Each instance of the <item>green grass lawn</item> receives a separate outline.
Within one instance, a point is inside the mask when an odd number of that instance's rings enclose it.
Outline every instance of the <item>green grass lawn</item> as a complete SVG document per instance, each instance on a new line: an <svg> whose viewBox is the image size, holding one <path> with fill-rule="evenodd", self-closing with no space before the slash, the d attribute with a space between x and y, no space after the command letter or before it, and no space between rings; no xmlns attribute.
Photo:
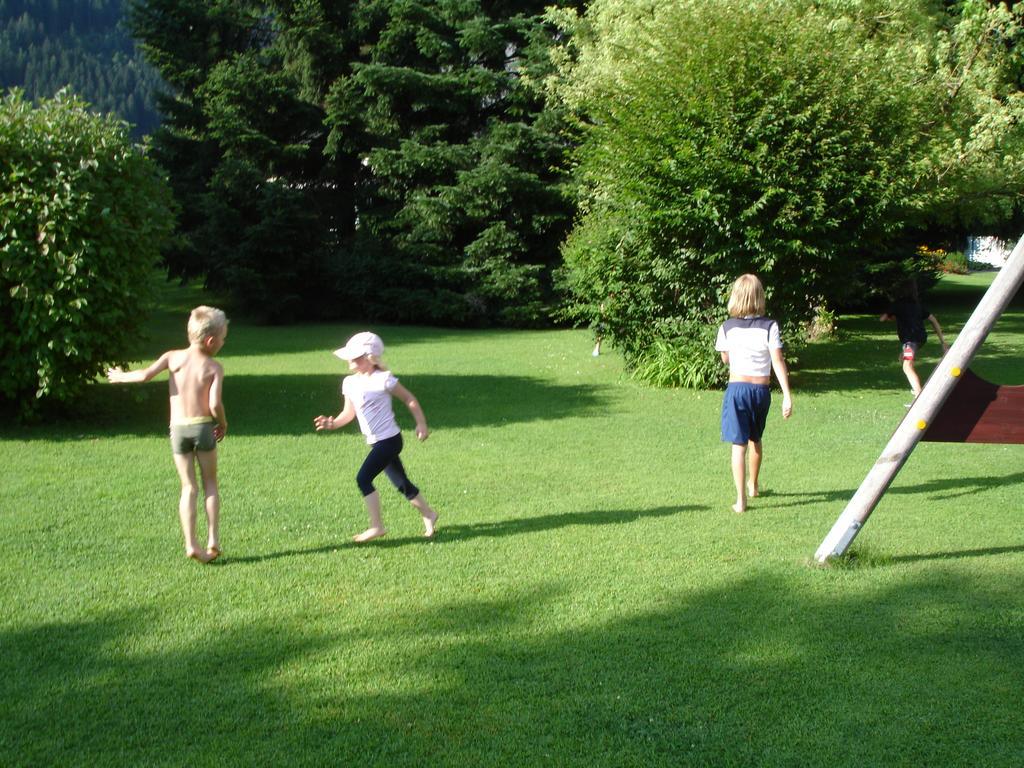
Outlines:
<svg viewBox="0 0 1024 768"><path fill-rule="evenodd" d="M921 443L855 543L853 559L828 569L812 566L813 553L895 429L908 398L893 327L868 316L848 316L838 338L805 349L794 377L795 416L785 423L775 407L765 439L764 494L743 517L733 513L727 448L718 439L720 393L652 390L625 379L615 354L591 358L586 331L466 331L382 326L387 361L423 404L434 434L422 445L406 433L406 468L441 515L437 540L424 542L417 513L381 479L388 538L359 548L348 541L366 522L354 476L366 448L355 427L323 436L313 433L312 417L336 411L342 364L329 353L358 328L339 324L280 328L233 323L223 355L230 434L220 448L224 558L205 568L185 559L176 513L178 488L166 437L166 381L120 388L98 382L76 416L32 427L0 423L0 761L2 765L660 766L1020 766L1024 760L1024 536L1021 513L1024 447ZM991 334L974 369L1000 383L1024 383L1024 306L1017 303ZM953 339L992 276L983 274L943 280L931 306ZM137 352L145 360L182 341L189 293L179 291L151 322L151 337ZM922 370L930 372L939 346L929 342Z"/></svg>

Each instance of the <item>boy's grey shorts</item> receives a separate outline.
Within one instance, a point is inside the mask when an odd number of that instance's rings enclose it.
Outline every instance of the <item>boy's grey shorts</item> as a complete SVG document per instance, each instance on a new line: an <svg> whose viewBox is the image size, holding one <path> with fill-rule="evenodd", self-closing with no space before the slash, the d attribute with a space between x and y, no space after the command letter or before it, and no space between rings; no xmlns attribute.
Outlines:
<svg viewBox="0 0 1024 768"><path fill-rule="evenodd" d="M170 425L170 440L173 454L189 454L195 451L213 451L216 447L216 440L214 434L214 422L207 422L198 424Z"/></svg>

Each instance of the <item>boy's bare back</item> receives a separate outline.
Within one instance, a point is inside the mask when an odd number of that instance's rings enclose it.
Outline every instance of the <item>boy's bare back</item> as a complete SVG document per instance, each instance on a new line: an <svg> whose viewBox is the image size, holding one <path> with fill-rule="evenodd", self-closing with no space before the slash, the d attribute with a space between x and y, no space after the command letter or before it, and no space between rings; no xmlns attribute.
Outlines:
<svg viewBox="0 0 1024 768"><path fill-rule="evenodd" d="M215 417L211 404L219 401L219 390L223 376L223 369L220 363L200 349L193 346L186 349L174 350L167 353L167 363L169 374L170 417L172 422L201 417Z"/></svg>
<svg viewBox="0 0 1024 768"><path fill-rule="evenodd" d="M225 335L224 331L218 335L211 335L185 349L169 350L147 368L135 371L124 371L119 368L110 368L107 373L109 380L113 383L147 382L166 368L169 372L170 424L182 424L198 419L207 419L217 422L217 440L221 439L226 431L227 425L222 402L223 368L212 356L223 346Z"/></svg>

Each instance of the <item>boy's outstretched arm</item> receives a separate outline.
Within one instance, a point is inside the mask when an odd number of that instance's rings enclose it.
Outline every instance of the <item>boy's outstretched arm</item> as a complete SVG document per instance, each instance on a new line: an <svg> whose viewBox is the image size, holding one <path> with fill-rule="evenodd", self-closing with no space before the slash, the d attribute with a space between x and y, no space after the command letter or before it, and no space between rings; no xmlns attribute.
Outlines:
<svg viewBox="0 0 1024 768"><path fill-rule="evenodd" d="M355 416L355 409L347 395L344 401L343 410L336 416L332 416L320 415L314 418L315 431L333 430L341 428L350 423Z"/></svg>
<svg viewBox="0 0 1024 768"><path fill-rule="evenodd" d="M947 352L950 348L944 337L941 327L936 317L932 313L927 318L932 326L935 333L941 344L943 349L943 353Z"/></svg>
<svg viewBox="0 0 1024 768"><path fill-rule="evenodd" d="M400 384L396 384L392 392L393 395L405 403L416 421L416 434L419 440L426 440L429 435L429 431L423 411L415 397L410 391Z"/></svg>
<svg viewBox="0 0 1024 768"><path fill-rule="evenodd" d="M788 369L781 349L770 349L772 366L783 394L782 416L787 419L792 415L792 403L788 375Z"/></svg>
<svg viewBox="0 0 1024 768"><path fill-rule="evenodd" d="M113 367L108 369L106 374L109 381L116 384L121 383L140 383L147 382L153 378L159 373L169 367L170 352L165 352L162 356L146 368L133 371L125 371L118 367Z"/></svg>

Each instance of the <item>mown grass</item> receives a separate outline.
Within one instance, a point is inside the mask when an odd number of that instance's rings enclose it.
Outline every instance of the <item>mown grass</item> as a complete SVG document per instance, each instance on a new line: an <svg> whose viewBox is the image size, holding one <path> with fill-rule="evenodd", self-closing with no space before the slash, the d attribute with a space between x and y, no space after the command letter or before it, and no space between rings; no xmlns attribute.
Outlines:
<svg viewBox="0 0 1024 768"><path fill-rule="evenodd" d="M812 554L902 418L907 397L893 328L867 316L848 316L837 339L807 348L794 378L796 415L787 423L774 411L765 442L764 494L743 517L732 513L727 449L718 442L719 393L652 390L626 379L614 354L592 359L585 331L460 331L411 327L381 327L392 367L423 404L434 432L426 444L407 439L405 465L442 516L436 541L422 541L416 513L390 489L383 492L389 538L360 548L348 541L366 523L353 476L366 449L357 433L313 434L312 416L335 409L341 366L329 353L357 328L338 324L274 329L234 322L223 355L231 432L221 448L224 559L206 568L185 560L176 518L177 485L166 442L166 383L118 388L98 382L77 415L37 426L0 425L0 765L377 765L382 766L1019 765L1024 754L1020 693L1024 688L1024 539L1020 524L1024 447L921 443L858 539L851 558L829 569L812 566ZM995 381L1024 384L1024 309L1017 303L985 344L975 369ZM945 279L931 303L952 338L967 317L990 275ZM141 359L178 344L191 293L178 291L154 319ZM926 347L925 371L934 363L935 342Z"/></svg>

